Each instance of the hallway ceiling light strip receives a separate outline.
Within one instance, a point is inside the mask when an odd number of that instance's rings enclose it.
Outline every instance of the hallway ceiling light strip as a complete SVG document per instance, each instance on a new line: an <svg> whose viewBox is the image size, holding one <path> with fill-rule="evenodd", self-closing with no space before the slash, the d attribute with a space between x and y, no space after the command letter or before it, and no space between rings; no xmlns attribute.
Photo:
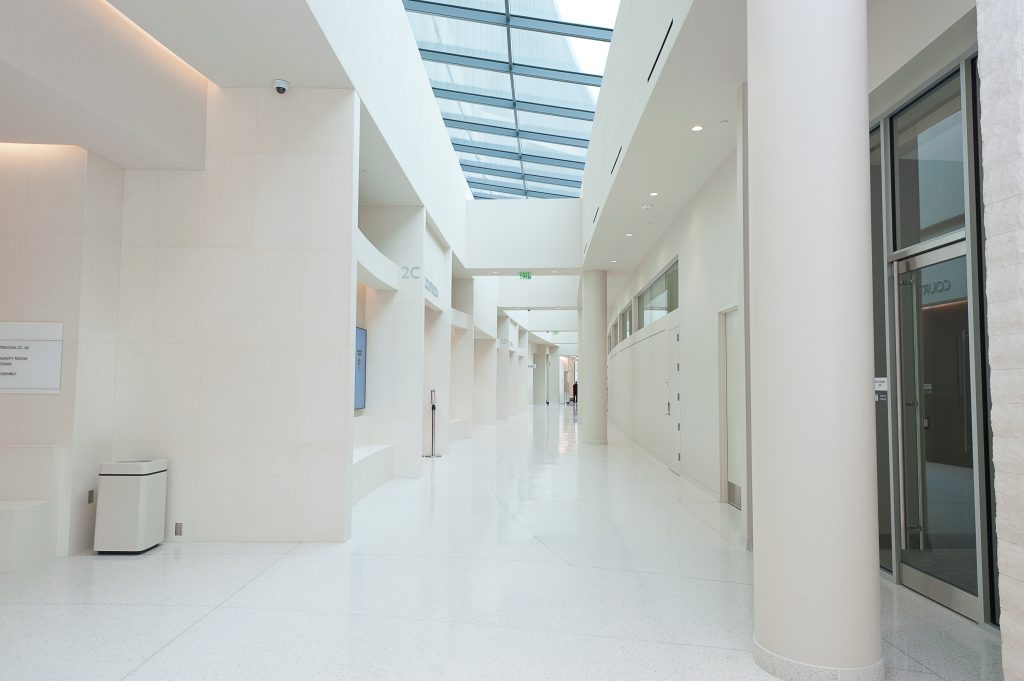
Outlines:
<svg viewBox="0 0 1024 681"><path fill-rule="evenodd" d="M594 0L594 4L574 5L566 0L403 0L430 83L464 172L475 197L568 198L579 197L591 131L618 2L614 0ZM576 22L592 18L603 26Z"/></svg>

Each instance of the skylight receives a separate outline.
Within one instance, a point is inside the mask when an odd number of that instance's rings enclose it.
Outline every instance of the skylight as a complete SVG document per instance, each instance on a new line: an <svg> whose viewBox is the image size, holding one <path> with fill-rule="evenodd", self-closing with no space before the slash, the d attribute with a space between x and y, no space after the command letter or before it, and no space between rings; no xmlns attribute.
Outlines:
<svg viewBox="0 0 1024 681"><path fill-rule="evenodd" d="M590 137L619 0L403 0L443 118L472 192L477 199L520 198L578 198Z"/></svg>

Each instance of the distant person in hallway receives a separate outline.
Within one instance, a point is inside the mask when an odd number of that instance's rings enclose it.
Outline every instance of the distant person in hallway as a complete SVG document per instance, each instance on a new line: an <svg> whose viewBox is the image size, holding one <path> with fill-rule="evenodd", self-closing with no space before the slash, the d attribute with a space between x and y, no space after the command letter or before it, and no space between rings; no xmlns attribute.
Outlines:
<svg viewBox="0 0 1024 681"><path fill-rule="evenodd" d="M577 404L578 400L578 382L574 382L572 388L572 402Z"/></svg>

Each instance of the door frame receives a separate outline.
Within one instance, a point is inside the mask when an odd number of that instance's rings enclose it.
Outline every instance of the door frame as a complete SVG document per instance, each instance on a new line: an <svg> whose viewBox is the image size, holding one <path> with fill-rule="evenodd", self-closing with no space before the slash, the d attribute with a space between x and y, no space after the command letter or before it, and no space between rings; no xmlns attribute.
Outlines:
<svg viewBox="0 0 1024 681"><path fill-rule="evenodd" d="M718 400L720 479L719 484L719 502L729 504L728 488L728 457L729 449L728 426L728 354L726 321L728 314L741 312L738 303L718 309L717 317L718 325ZM743 490L743 496L746 496L746 490Z"/></svg>
<svg viewBox="0 0 1024 681"><path fill-rule="evenodd" d="M895 512L899 519L899 533L893 536L894 564L902 584L976 621L982 621L986 613L984 607L985 595L984 572L987 565L987 546L985 525L981 514L988 505L983 495L979 497L979 485L984 475L984 461L979 444L980 408L975 363L972 358L968 388L971 399L971 426L974 499L974 516L978 594L973 595L903 562L902 557L908 543L906 523L907 511L906 503L905 468L904 384L903 363L897 359L895 363L896 416L897 438L896 446L897 490ZM904 340L901 324L902 307L899 292L899 275L925 267L963 257L966 268L969 336L969 350L971 357L975 356L977 340L974 325L977 314L977 289L971 285L972 267L968 257L969 251L967 241L960 241L920 254L892 262L890 266L893 279L896 353L898 358Z"/></svg>
<svg viewBox="0 0 1024 681"><path fill-rule="evenodd" d="M985 355L983 277L980 194L979 146L977 130L978 110L976 93L977 75L975 64L978 50L975 46L952 61L872 120L868 130L879 129L882 149L882 229L886 267L885 288L889 393L889 433L890 497L893 574L880 569L883 576L913 589L988 627L996 620L998 609L992 600L998 589L993 574L995 530L989 527L990 491L992 485L991 456L988 446L988 403ZM974 597L903 564L901 547L904 528L902 465L903 448L901 401L902 378L899 374L899 349L898 271L901 263L912 259L935 257L934 253L955 245L965 249L967 266L968 309L970 364L969 386L972 402L972 444L974 448L974 492L977 545L978 597ZM895 179L893 173L892 119L899 112L955 73L960 77L964 154L965 224L964 229L896 251L893 236ZM961 604L959 596L947 594L949 589L965 595L969 602Z"/></svg>

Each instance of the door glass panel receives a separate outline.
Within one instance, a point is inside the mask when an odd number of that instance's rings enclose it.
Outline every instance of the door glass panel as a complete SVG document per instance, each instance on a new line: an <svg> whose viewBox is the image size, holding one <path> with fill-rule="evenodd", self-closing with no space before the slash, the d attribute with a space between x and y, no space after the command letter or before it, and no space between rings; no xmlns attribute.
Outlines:
<svg viewBox="0 0 1024 681"><path fill-rule="evenodd" d="M889 572L893 571L892 539L891 492L890 483L891 475L889 429L888 414L889 410L887 376L885 281L886 274L883 229L881 132L877 129L870 134L870 166L873 300L874 377L882 380L880 385L876 382L875 403L876 447L876 465L878 496L878 518L880 565Z"/></svg>
<svg viewBox="0 0 1024 681"><path fill-rule="evenodd" d="M954 75L893 117L895 170L896 248L901 249L965 228L964 167L963 144L964 140L959 75Z"/></svg>
<svg viewBox="0 0 1024 681"><path fill-rule="evenodd" d="M973 595L978 594L977 551L974 488L975 478L971 412L969 331L966 258L962 256L910 270L899 275L900 331L900 361L902 385L903 471L906 547L901 556L904 563Z"/></svg>

